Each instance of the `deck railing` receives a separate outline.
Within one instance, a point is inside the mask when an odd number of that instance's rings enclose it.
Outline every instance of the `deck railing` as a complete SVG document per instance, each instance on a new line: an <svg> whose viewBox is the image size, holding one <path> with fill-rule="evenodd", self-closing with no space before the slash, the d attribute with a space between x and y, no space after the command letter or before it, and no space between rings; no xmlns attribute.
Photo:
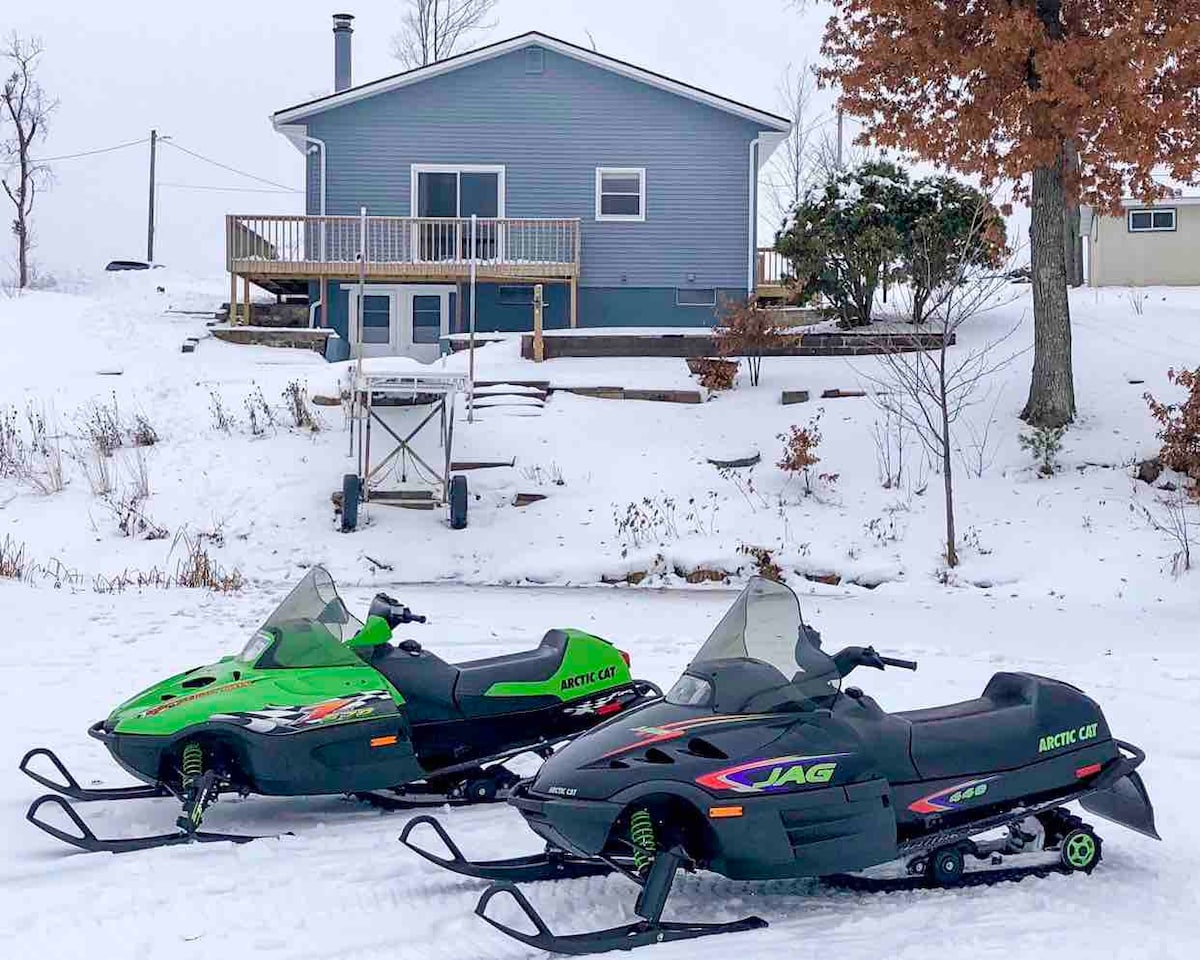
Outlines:
<svg viewBox="0 0 1200 960"><path fill-rule="evenodd" d="M369 273L378 274L394 266L400 273L463 273L473 261L481 270L534 275L548 267L553 275L577 276L580 256L580 223L579 219L476 218L425 218L366 216L326 216L230 215L227 219L227 267L232 273L255 274L353 273L358 270L360 253L364 253Z"/></svg>
<svg viewBox="0 0 1200 960"><path fill-rule="evenodd" d="M793 276L792 266L789 260L782 254L772 248L759 248L757 252L756 267L756 283L757 287L770 286L784 286Z"/></svg>

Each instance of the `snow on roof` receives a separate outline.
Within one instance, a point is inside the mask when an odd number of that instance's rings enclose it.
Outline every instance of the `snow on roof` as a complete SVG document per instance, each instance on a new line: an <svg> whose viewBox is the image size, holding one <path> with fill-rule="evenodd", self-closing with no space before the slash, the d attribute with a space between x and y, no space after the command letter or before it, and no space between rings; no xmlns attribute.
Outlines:
<svg viewBox="0 0 1200 960"><path fill-rule="evenodd" d="M362 84L284 109L273 114L272 121L276 129L303 121L313 115L370 97L414 84L533 45L541 46L561 54L626 77L708 105L762 125L764 129L787 134L791 123L784 118L620 60L535 31L530 32L451 57L436 63Z"/></svg>

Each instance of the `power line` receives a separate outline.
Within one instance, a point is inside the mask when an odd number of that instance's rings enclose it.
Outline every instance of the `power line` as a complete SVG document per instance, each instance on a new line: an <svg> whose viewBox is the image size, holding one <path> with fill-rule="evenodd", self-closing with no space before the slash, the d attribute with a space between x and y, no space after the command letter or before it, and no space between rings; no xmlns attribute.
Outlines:
<svg viewBox="0 0 1200 960"><path fill-rule="evenodd" d="M302 192L297 190L287 190L256 188L225 187L213 185L203 185L172 182L160 182L159 187L167 187L203 191L268 194L279 195L292 195Z"/></svg>
<svg viewBox="0 0 1200 960"><path fill-rule="evenodd" d="M292 188L288 186L247 172L233 167L198 153L182 146L173 140L164 140L166 144L195 158L225 170L252 180L270 185L291 193L302 193L303 191Z"/></svg>
<svg viewBox="0 0 1200 960"><path fill-rule="evenodd" d="M56 162L81 158L107 153L143 144L149 142L149 136L140 139L107 147L71 154L53 157L37 158L37 162L42 163Z"/></svg>

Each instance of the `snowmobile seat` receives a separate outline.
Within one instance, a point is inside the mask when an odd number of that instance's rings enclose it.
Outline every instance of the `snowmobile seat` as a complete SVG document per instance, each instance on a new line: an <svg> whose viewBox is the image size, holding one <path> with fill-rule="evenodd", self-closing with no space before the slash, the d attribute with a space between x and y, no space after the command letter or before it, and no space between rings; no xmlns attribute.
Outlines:
<svg viewBox="0 0 1200 960"><path fill-rule="evenodd" d="M554 675L562 663L566 653L568 636L564 631L555 629L547 632L538 647L527 651L457 664L459 674L454 693L460 708L466 713L493 712L489 707L498 706L510 698L486 697L487 691L497 683L545 681ZM511 701L503 709L512 710ZM479 702L490 700L494 703Z"/></svg>
<svg viewBox="0 0 1200 960"><path fill-rule="evenodd" d="M1045 687L1073 689L1056 682L1028 674L998 673L991 678L980 698L943 706L892 714L911 723L911 757L922 779L933 779L1017 768L1036 759L1041 725L1039 703Z"/></svg>
<svg viewBox="0 0 1200 960"><path fill-rule="evenodd" d="M454 697L454 688L458 678L458 668L426 650L419 650L416 654L382 643L374 649L369 660L370 665L382 673L403 696L410 721L415 725L461 718Z"/></svg>

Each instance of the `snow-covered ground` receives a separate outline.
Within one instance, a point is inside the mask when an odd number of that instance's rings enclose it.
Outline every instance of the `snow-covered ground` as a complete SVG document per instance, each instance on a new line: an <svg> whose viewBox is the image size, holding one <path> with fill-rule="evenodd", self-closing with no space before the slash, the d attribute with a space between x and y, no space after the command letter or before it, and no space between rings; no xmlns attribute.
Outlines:
<svg viewBox="0 0 1200 960"><path fill-rule="evenodd" d="M73 457L94 461L78 434L87 406L115 398L123 419L143 412L162 438L143 453L151 494L143 512L166 530L223 531L225 545L212 550L220 562L264 583L290 580L310 562L326 562L345 583L375 576L372 558L393 567L380 580L586 584L631 572L746 568L742 544L771 547L786 569L875 583L894 580L929 586L941 568L939 479L923 467L917 443L910 440L902 489L884 490L879 482L873 426L880 416L870 399L836 399L785 407L778 401L782 389L855 388L875 366L873 359L767 359L758 389L745 384L700 406L608 400L556 393L538 417L504 406L456 423L456 460L517 460L514 468L472 472L471 525L465 532L449 531L441 514L370 507L365 528L350 537L337 532L329 497L353 465L341 407L318 408L325 428L315 434L288 428L281 395L288 382L301 381L315 394L336 389L336 371L310 352L229 345L207 337L191 355L179 352L185 336L205 334L203 319L176 311L212 308L226 289L220 280L206 282L164 271L108 276L78 295L35 294L0 302L0 408L38 408L62 434L68 487L52 497L0 479L0 530L43 564L55 560L88 578L130 568L173 567L169 540L124 539ZM1155 452L1154 426L1141 395L1172 396L1166 369L1200 362L1200 292L1149 290L1140 316L1123 291L1076 291L1073 302L1079 420L1066 437L1059 476L1039 479L1017 442L1031 356L1025 352L997 375L959 431L967 462L980 460L971 450L991 418L981 478L958 462L959 524L965 561L958 580L1026 596L1058 594L1101 601L1130 597L1194 598L1196 587L1164 575L1172 546L1149 527L1140 507L1153 503L1152 490L1133 481L1127 464ZM477 376L490 380L539 379L558 384L666 388L695 387L681 359L563 359L537 364L520 360L515 340L480 350ZM821 413L820 472L839 476L810 495L774 465L782 450L779 435ZM1033 341L1027 288L1013 287L1017 300L969 324L960 338L967 348L1019 327L1001 350L1022 351ZM279 425L253 437L244 402L258 393L275 408ZM709 454L736 456L752 448L762 453L761 466L724 476L705 460ZM662 521L644 537L617 529L632 503ZM138 458L126 448L109 465L118 494L133 483ZM228 435L214 428L213 397L238 421ZM528 508L512 506L516 492L543 493L549 498ZM458 355L445 366L464 370L467 357Z"/></svg>
<svg viewBox="0 0 1200 960"><path fill-rule="evenodd" d="M20 819L38 788L14 769L27 746L53 745L85 779L121 779L103 750L83 730L124 696L167 674L233 650L309 563L325 563L356 606L384 584L433 621L417 635L451 660L519 649L552 625L589 627L631 651L637 674L669 684L732 596L726 587L679 588L695 567L749 571L742 544L771 547L830 646L861 642L922 661L920 671L855 678L887 708L904 709L976 696L994 670L1024 668L1074 682L1098 698L1115 732L1149 751L1145 772L1165 844L1102 825L1105 861L1091 878L1057 877L983 890L874 895L830 891L810 882L743 884L703 875L683 880L667 911L674 918L728 919L756 911L773 924L764 932L652 950L661 958L823 949L849 959L967 951L973 957L1191 957L1200 899L1194 876L1200 845L1189 802L1200 787L1195 715L1200 702L1200 573L1173 579L1168 569L1173 546L1150 528L1141 510L1157 497L1127 466L1157 449L1142 392L1171 397L1166 369L1200 364L1200 291L1150 290L1139 314L1124 291L1072 293L1079 420L1066 437L1060 474L1041 480L1016 441L1030 362L1025 354L995 377L994 392L968 414L977 437L995 412L983 476L957 473L965 564L941 584L939 478L915 467L898 491L879 485L870 399L839 399L782 407L781 389L856 388L874 360L766 359L762 381L694 406L553 396L539 416L508 416L502 407L456 425L456 460L517 458L515 468L471 473L471 526L452 532L440 514L372 507L359 533L337 533L328 497L353 464L340 407L320 408L321 431L289 429L284 411L262 437L251 435L244 400L258 391L275 408L292 380L318 393L334 389L337 373L312 353L202 342L192 355L179 352L186 336L205 336L204 319L181 311L213 309L225 283L160 272L105 277L75 293L0 299L0 407L44 412L63 449L66 489L47 495L16 479L0 479L0 543L21 544L40 571L27 583L0 582L0 603L11 638L0 652L8 720L0 729L0 956L259 956L514 957L529 953L470 915L480 886L440 872L394 843L405 816L379 814L338 799L222 801L205 821L215 829L296 835L237 848L218 845L113 857L69 853ZM182 589L93 593L93 577L176 567L171 539L126 538L84 471L97 469L80 427L88 407L115 398L123 420L144 414L162 439L141 453L151 489L143 511L166 531L222 532L208 547L218 563L245 574L247 587L229 597ZM480 378L666 389L695 387L681 359L521 361L511 340L479 351ZM527 893L562 932L628 920L634 889L622 879L531 886ZM502 807L447 815L468 854L490 858L535 850L516 813ZM821 413L820 471L840 475L810 495L776 468L782 432ZM169 802L90 806L98 831L116 836L166 829L176 816ZM1027 289L1018 300L981 318L962 334L966 349L1021 325L1006 346L1019 351L1033 339ZM617 528L632 502L668 517L640 542ZM136 484L138 453L123 447L108 464L117 496ZM705 457L761 451L761 466L723 477ZM653 575L638 588L578 587L648 569ZM230 434L213 428L213 395L238 419ZM548 495L530 508L511 505L518 491ZM836 588L803 578L833 573L844 579Z"/></svg>
<svg viewBox="0 0 1200 960"><path fill-rule="evenodd" d="M272 604L273 591L255 588L232 598L180 591L104 596L0 584L10 641L0 651L8 718L0 730L0 889L0 956L194 958L410 957L461 959L534 956L471 914L483 885L439 871L395 842L407 814L382 814L338 798L222 800L205 821L215 829L296 835L240 847L209 845L114 856L71 852L21 821L26 804L41 791L14 768L28 745L54 745L82 778L124 782L102 747L82 732L121 696L177 669L236 648ZM963 591L923 598L880 591L850 598L817 586L802 602L830 644L875 642L883 651L920 660L920 670L854 677L887 708L909 708L976 696L994 670L1025 668L1076 683L1100 700L1114 732L1148 750L1144 773L1165 842L1160 844L1099 821L1105 860L1091 877L1060 876L971 890L869 895L826 889L810 881L743 883L703 874L681 879L668 906L668 918L724 920L755 912L771 922L768 931L647 949L661 960L817 951L850 960L966 953L975 958L1183 958L1193 956L1198 899L1194 868L1200 854L1192 801L1200 787L1200 756L1194 740L1200 685L1195 608L998 597ZM636 674L669 683L733 595L727 590L476 588L442 585L396 591L432 622L412 633L450 659L518 649L550 625L574 624L609 636L631 652ZM621 878L526 885L526 892L557 930L569 932L629 921L636 888ZM539 846L516 812L503 806L445 813L444 819L469 856L488 858L536 852ZM178 810L169 800L85 806L101 835L167 831ZM369 588L346 591L352 607L367 603Z"/></svg>

